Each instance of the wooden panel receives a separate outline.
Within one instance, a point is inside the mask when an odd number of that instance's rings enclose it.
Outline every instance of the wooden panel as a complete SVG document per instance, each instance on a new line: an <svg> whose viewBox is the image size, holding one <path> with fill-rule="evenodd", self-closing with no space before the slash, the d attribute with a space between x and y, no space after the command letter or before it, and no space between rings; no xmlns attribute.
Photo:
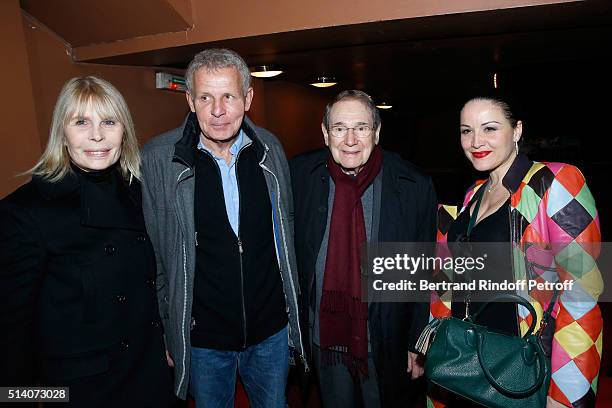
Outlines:
<svg viewBox="0 0 612 408"><path fill-rule="evenodd" d="M187 0L77 0L21 0L21 6L29 14L47 26L74 47L93 44L106 43L138 37L163 33L184 31L191 27L191 21L184 18L190 14L190 6Z"/></svg>
<svg viewBox="0 0 612 408"><path fill-rule="evenodd" d="M308 30L376 22L381 22L493 10L512 9L558 4L584 3L580 0L455 0L451 1L413 0L313 0L309 1L265 0L225 0L221 6L213 5L210 0L192 0L191 5L194 18L194 28L180 35L169 34L152 37L141 37L116 43L87 47L81 47L74 52L78 60L89 60L118 55L232 39L303 30Z"/></svg>
<svg viewBox="0 0 612 408"><path fill-rule="evenodd" d="M38 137L36 123L36 115L28 63L28 59L18 0L2 0L0 4L0 36L6 40L0 41L0 53L3 57L0 67L0 75L4 80L2 86L3 96L0 100L0 109L4 118L0 135L0 151L2 155L0 162L0 197L4 196L26 181L26 177L16 177L16 175L25 171L33 166L41 153L41 147Z"/></svg>

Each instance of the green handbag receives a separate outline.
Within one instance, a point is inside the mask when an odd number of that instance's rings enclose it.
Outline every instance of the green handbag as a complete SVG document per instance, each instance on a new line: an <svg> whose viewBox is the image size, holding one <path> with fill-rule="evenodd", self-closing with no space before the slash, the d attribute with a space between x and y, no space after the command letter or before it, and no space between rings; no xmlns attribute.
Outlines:
<svg viewBox="0 0 612 408"><path fill-rule="evenodd" d="M422 333L417 343L417 349L425 355L426 351L425 375L431 382L462 397L486 406L507 408L514 407L545 407L551 372L549 359L544 354L539 335L533 334L537 319L533 306L519 295L507 294L498 296L482 306L479 311L463 320L451 317L432 320ZM523 337L505 335L488 331L486 327L475 324L480 313L490 304L499 300L507 300L516 302L527 308L533 318L528 331ZM544 314L543 327L547 324L558 293L555 292L548 308Z"/></svg>

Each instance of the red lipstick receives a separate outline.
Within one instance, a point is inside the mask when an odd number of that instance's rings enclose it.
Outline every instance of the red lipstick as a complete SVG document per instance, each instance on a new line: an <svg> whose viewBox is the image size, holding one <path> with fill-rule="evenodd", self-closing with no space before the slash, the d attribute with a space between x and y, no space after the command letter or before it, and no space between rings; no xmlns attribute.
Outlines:
<svg viewBox="0 0 612 408"><path fill-rule="evenodd" d="M491 153L491 151L483 151L479 152L471 152L472 156L478 159L484 158L485 157Z"/></svg>

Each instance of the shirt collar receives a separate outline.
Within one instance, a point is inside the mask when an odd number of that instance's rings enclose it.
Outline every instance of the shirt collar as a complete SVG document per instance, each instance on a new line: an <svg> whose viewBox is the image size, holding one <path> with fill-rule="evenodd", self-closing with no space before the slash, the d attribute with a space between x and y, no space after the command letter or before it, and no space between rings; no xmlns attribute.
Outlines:
<svg viewBox="0 0 612 408"><path fill-rule="evenodd" d="M251 141L249 137L245 133L241 128L237 137L232 145L229 150L232 156L236 156L238 152L243 146ZM201 151L205 150L212 154L214 158L218 158L208 147L204 145L200 136L197 147Z"/></svg>

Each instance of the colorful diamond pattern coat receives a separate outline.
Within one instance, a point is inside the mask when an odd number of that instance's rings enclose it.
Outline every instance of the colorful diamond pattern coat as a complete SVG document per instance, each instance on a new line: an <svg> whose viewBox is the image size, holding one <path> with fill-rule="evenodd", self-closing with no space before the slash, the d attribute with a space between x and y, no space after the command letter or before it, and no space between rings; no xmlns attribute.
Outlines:
<svg viewBox="0 0 612 408"><path fill-rule="evenodd" d="M602 332L603 322L597 300L603 289L603 282L596 261L599 254L601 237L598 215L593 197L580 170L571 165L560 163L531 162L526 156L519 155L502 181L510 193L510 223L513 252L513 271L515 279L531 278L540 281L574 280L573 290L562 292L553 312L554 323L542 338L551 349L552 378L548 396L569 407L585 407L594 406L602 348ZM458 214L457 207L441 205L438 211L438 242L444 244L449 227ZM451 312L449 297L433 293L431 305L431 318L449 316ZM551 297L534 289L528 292L518 293L529 300L536 309L539 321ZM487 180L478 180L467 192L460 212L465 211L475 193L485 184ZM524 307L519 306L518 321L523 334L531 322L531 317ZM430 401L437 407L437 402Z"/></svg>

